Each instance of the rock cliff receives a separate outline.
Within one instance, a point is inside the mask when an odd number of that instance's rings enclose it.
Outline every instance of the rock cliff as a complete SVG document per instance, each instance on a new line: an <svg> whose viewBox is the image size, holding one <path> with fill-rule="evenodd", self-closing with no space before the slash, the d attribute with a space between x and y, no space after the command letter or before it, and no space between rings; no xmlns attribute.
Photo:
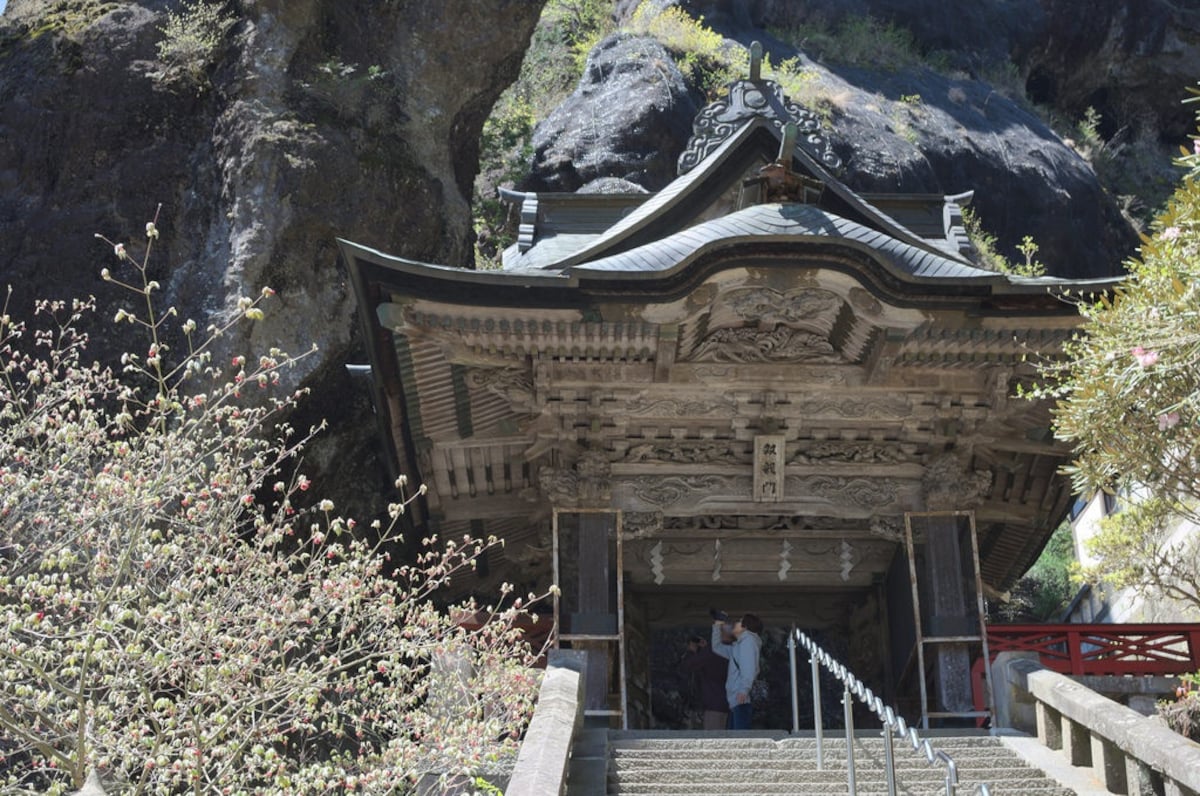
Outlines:
<svg viewBox="0 0 1200 796"><path fill-rule="evenodd" d="M342 365L358 356L354 300L335 254L339 235L413 258L464 265L470 262L470 197L481 127L500 91L514 78L542 6L535 0L250 0L222 5L229 21L193 76L163 60L159 51L169 13L187 10L176 0L11 0L0 25L0 275L16 288L16 310L35 298L96 294L108 318L118 296L99 280L100 267L116 267L112 253L92 237L98 232L133 243L161 202L161 243L152 261L153 275L183 316L207 319L235 312L237 297L272 285L279 298L247 342L255 351L273 344L296 353L317 342L322 352L301 373L315 389L310 414L331 416L338 433L314 449L309 467L336 470L353 499L373 500L387 479L373 451L376 428L363 387L349 384Z"/></svg>

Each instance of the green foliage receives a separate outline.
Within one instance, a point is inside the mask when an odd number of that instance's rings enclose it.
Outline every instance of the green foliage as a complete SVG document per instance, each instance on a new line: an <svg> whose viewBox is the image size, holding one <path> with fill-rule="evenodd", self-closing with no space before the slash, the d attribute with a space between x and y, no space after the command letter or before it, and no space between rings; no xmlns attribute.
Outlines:
<svg viewBox="0 0 1200 796"><path fill-rule="evenodd" d="M806 25L788 29L770 30L773 35L803 50L814 59L834 63L892 71L921 64L921 57L910 31L868 16L847 15L834 29L824 25Z"/></svg>
<svg viewBox="0 0 1200 796"><path fill-rule="evenodd" d="M1155 595L1169 594L1200 607L1200 550L1195 535L1172 536L1178 521L1200 521L1200 311L1200 143L1176 160L1187 172L1164 211L1154 223L1154 235L1144 238L1139 258L1128 261L1129 277L1110 294L1079 302L1084 330L1065 345L1062 360L1042 364L1043 383L1031 394L1061 399L1055 413L1055 435L1074 445L1076 459L1067 470L1078 492L1085 494L1101 489L1130 497L1126 509L1106 520L1089 551L1098 561L1083 572L1088 579L1139 588Z"/></svg>
<svg viewBox="0 0 1200 796"><path fill-rule="evenodd" d="M1072 576L1076 566L1073 537L1070 524L1065 522L1055 530L1039 558L1013 588L1010 602L1000 609L1005 621L1055 621L1072 599L1077 588Z"/></svg>
<svg viewBox="0 0 1200 796"><path fill-rule="evenodd" d="M121 7L120 3L109 0L59 0L48 5L39 16L38 27L29 30L27 34L32 40L51 32L58 32L70 38L75 38L97 20L108 13Z"/></svg>
<svg viewBox="0 0 1200 796"><path fill-rule="evenodd" d="M722 36L704 25L703 18L695 19L677 5L661 8L649 0L644 0L635 11L626 29L637 34L652 36L672 53L680 70L688 81L711 97L717 90L733 80L744 76L748 70L748 56L742 47L728 46Z"/></svg>
<svg viewBox="0 0 1200 796"><path fill-rule="evenodd" d="M1046 274L1045 266L1035 258L1040 248L1031 236L1026 235L1017 246L1018 251L1022 254L1024 261L1020 263L1010 264L1010 273L1020 276L1029 277L1040 277Z"/></svg>
<svg viewBox="0 0 1200 796"><path fill-rule="evenodd" d="M1017 248L1024 258L1024 263L1012 263L999 251L996 237L984 228L977 212L969 207L963 207L964 228L976 251L976 264L987 270L1024 277L1037 277L1045 275L1045 266L1035 258L1039 248L1031 236L1025 236Z"/></svg>
<svg viewBox="0 0 1200 796"><path fill-rule="evenodd" d="M0 313L0 791L65 794L98 772L112 792L143 793L395 793L429 770L468 782L501 756L512 754L536 690L531 651L513 628L514 611L464 605L452 612L437 609L438 591L497 541L424 539L416 562L391 561L404 546L397 522L417 494L401 477L388 519L365 528L336 513L333 502L307 496L312 483L296 468L312 431L296 432L285 418L304 393L289 387L297 359L281 351L216 356L238 325L258 322L273 291L239 300L234 319L207 329L157 307L146 267L157 228L147 223L145 257L135 261L124 244L108 242L118 262L100 276L127 293L128 305L116 310L112 323L134 341L116 369L89 360L80 321L95 308L93 301L46 303L29 323ZM463 611L485 621L480 631L467 631L455 620Z"/></svg>
<svg viewBox="0 0 1200 796"><path fill-rule="evenodd" d="M530 141L536 120L532 105L513 92L505 92L484 125L480 143L481 163L489 164L480 185L511 185L519 181L525 174L532 151ZM499 267L499 254L515 241L515 224L509 223L508 215L510 208L499 199L494 189L484 192L478 184L474 201L475 257L476 268L482 270Z"/></svg>
<svg viewBox="0 0 1200 796"><path fill-rule="evenodd" d="M181 10L168 12L165 24L160 29L163 36L157 46L158 57L164 63L165 69L157 75L166 82L180 80L199 86L207 85L207 71L214 62L227 33L234 23L234 17L224 10L221 3L204 0L189 0L182 5Z"/></svg>
<svg viewBox="0 0 1200 796"><path fill-rule="evenodd" d="M476 181L473 199L473 224L476 235L475 260L477 268L498 268L501 251L515 240L515 221L510 218L509 207L498 200L497 187L510 187L526 175L532 151L530 141L536 121L544 118L570 94L582 74L587 55L599 40L613 30L612 0L550 0L544 8L526 54L517 80L501 95L484 125L480 147L480 174Z"/></svg>
<svg viewBox="0 0 1200 796"><path fill-rule="evenodd" d="M572 57L573 70L576 77L582 73L588 55L599 41L614 30L612 0L549 0L543 11L539 27L543 25L567 47Z"/></svg>

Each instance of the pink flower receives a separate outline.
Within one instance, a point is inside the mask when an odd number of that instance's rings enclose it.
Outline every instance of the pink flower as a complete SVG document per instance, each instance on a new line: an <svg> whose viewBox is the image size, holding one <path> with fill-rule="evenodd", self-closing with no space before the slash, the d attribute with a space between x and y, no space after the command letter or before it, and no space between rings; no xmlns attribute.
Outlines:
<svg viewBox="0 0 1200 796"><path fill-rule="evenodd" d="M1159 358L1158 352L1154 351L1148 351L1139 345L1131 349L1131 353L1141 367L1147 368L1155 364Z"/></svg>
<svg viewBox="0 0 1200 796"><path fill-rule="evenodd" d="M1200 155L1200 139L1194 139L1193 142L1194 153L1197 155Z"/></svg>
<svg viewBox="0 0 1200 796"><path fill-rule="evenodd" d="M1171 413L1160 414L1158 417L1158 427L1160 431L1164 431L1177 425L1180 421L1180 414L1177 412L1169 412Z"/></svg>
<svg viewBox="0 0 1200 796"><path fill-rule="evenodd" d="M1175 240L1180 236L1181 232L1180 228L1176 226L1172 226L1163 230L1160 237L1164 240Z"/></svg>

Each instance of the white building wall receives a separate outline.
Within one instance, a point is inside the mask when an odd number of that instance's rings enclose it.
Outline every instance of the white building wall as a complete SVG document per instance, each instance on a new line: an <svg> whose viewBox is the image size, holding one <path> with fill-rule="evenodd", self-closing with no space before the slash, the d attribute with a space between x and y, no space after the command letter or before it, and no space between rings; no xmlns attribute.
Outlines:
<svg viewBox="0 0 1200 796"><path fill-rule="evenodd" d="M1127 623L1194 622L1200 621L1200 611L1192 604L1161 596L1150 598L1140 596L1131 589L1115 589L1100 586L1083 588L1075 600L1066 621L1080 623ZM1115 502L1101 493L1095 493L1071 521L1076 555L1079 561L1085 565L1096 561L1086 553L1086 541L1094 536L1098 530L1100 520L1107 516ZM1176 544L1200 533L1200 529L1194 524L1180 520L1170 535L1167 544Z"/></svg>

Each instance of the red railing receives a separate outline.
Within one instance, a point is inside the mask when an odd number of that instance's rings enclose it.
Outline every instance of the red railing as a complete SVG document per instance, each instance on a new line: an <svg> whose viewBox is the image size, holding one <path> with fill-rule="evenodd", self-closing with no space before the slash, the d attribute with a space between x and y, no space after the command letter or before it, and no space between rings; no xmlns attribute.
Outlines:
<svg viewBox="0 0 1200 796"><path fill-rule="evenodd" d="M987 625L989 650L992 657L1002 652L1025 651L1038 653L1043 666L1066 675L1175 675L1200 671L1200 624L1073 624Z"/></svg>
<svg viewBox="0 0 1200 796"><path fill-rule="evenodd" d="M1046 668L1068 675L1178 675L1200 671L1200 624L1182 623L1164 624L1061 624L987 625L987 635L990 656L994 659L1001 652L1036 652ZM972 681L976 710L986 710L984 661L980 657L972 668Z"/></svg>

